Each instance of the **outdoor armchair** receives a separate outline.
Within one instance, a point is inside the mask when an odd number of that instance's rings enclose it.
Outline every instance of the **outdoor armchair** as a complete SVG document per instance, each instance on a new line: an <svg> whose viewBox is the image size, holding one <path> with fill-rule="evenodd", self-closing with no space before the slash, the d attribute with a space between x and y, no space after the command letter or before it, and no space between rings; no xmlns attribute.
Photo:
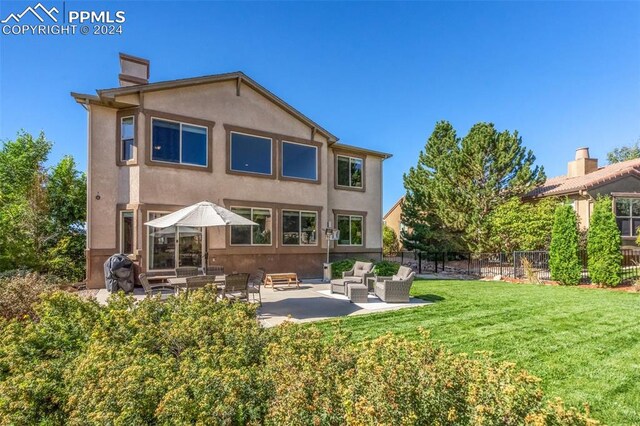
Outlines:
<svg viewBox="0 0 640 426"><path fill-rule="evenodd" d="M412 269L402 265L399 269L397 274L391 277L376 277L376 282L374 288L375 295L385 302L392 303L405 303L409 302L409 298L410 290L415 276L415 272Z"/></svg>
<svg viewBox="0 0 640 426"><path fill-rule="evenodd" d="M356 261L352 269L348 271L343 272L342 279L337 279L331 280L331 292L334 293L346 294L345 283L352 283L367 284L367 278L374 276L373 269L375 264L367 262Z"/></svg>
<svg viewBox="0 0 640 426"><path fill-rule="evenodd" d="M139 275L139 280L144 290L147 297L159 294L161 298L165 298L170 295L175 294L176 287L166 284L150 284L146 274L143 273Z"/></svg>

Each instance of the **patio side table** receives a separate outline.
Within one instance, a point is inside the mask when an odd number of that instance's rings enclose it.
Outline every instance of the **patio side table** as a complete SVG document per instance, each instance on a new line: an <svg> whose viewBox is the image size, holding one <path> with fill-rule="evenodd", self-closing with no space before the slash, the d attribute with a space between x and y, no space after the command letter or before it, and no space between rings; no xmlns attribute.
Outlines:
<svg viewBox="0 0 640 426"><path fill-rule="evenodd" d="M369 292L372 293L374 292L377 278L374 274L374 276L367 277L366 281L368 289Z"/></svg>
<svg viewBox="0 0 640 426"><path fill-rule="evenodd" d="M355 283L346 283L348 296L350 301L354 303L368 303L368 289L367 285L363 284Z"/></svg>

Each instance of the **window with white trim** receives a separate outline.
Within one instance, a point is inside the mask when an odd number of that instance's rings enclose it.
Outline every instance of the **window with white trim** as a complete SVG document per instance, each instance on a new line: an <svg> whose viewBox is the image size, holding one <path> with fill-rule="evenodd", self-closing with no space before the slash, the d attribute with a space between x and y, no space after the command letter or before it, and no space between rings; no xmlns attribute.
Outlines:
<svg viewBox="0 0 640 426"><path fill-rule="evenodd" d="M231 211L258 224L259 225L233 225L230 230L231 234L231 245L237 245L271 246L271 240L272 220L271 209L263 208L239 207L230 207Z"/></svg>
<svg viewBox="0 0 640 426"><path fill-rule="evenodd" d="M363 159L361 158L338 155L337 158L337 185L340 186L355 188L363 188Z"/></svg>
<svg viewBox="0 0 640 426"><path fill-rule="evenodd" d="M133 159L134 152L135 136L135 123L134 116L121 117L120 127L121 149L121 161L128 161Z"/></svg>
<svg viewBox="0 0 640 426"><path fill-rule="evenodd" d="M363 222L364 224L363 216L357 215L337 215L337 223L340 234L338 241L338 245L347 246L363 246Z"/></svg>
<svg viewBox="0 0 640 426"><path fill-rule="evenodd" d="M312 211L282 210L282 245L317 245L317 212Z"/></svg>
<svg viewBox="0 0 640 426"><path fill-rule="evenodd" d="M313 181L317 181L318 159L318 148L313 145L283 141L282 144L281 165L282 176L292 178L303 179Z"/></svg>
<svg viewBox="0 0 640 426"><path fill-rule="evenodd" d="M230 132L230 168L232 171L252 174L271 175L272 173L273 139L269 138L235 132Z"/></svg>
<svg viewBox="0 0 640 426"><path fill-rule="evenodd" d="M208 162L208 129L206 127L162 119L152 118L152 132L151 136L152 144L152 148L151 159L154 161L199 166L206 167Z"/></svg>
<svg viewBox="0 0 640 426"><path fill-rule="evenodd" d="M640 225L640 199L626 198L615 198L615 211L617 224L622 236L627 237L637 236Z"/></svg>
<svg viewBox="0 0 640 426"><path fill-rule="evenodd" d="M133 211L126 211L124 210L120 212L120 253L127 254L133 254L134 248L133 249L134 231L134 215Z"/></svg>

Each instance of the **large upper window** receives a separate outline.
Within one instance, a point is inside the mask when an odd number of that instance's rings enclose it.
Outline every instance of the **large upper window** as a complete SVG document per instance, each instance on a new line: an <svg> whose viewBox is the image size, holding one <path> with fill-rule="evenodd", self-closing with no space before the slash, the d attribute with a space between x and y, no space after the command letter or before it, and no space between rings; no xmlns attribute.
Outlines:
<svg viewBox="0 0 640 426"><path fill-rule="evenodd" d="M620 198L616 198L615 203L615 208L616 220L622 236L637 236L638 227L640 227L640 199Z"/></svg>
<svg viewBox="0 0 640 426"><path fill-rule="evenodd" d="M134 225L134 218L133 211L121 211L120 224L120 253L127 254L133 254L133 247Z"/></svg>
<svg viewBox="0 0 640 426"><path fill-rule="evenodd" d="M363 160L360 158L338 155L337 160L337 184L340 186L355 188L363 188L363 180L362 176L363 168Z"/></svg>
<svg viewBox="0 0 640 426"><path fill-rule="evenodd" d="M151 157L153 161L157 161L200 166L207 166L207 128L205 127L153 118L152 121L152 153Z"/></svg>
<svg viewBox="0 0 640 426"><path fill-rule="evenodd" d="M361 246L363 243L363 217L356 215L337 215L337 223L340 234L339 236L338 245L348 245Z"/></svg>
<svg viewBox="0 0 640 426"><path fill-rule="evenodd" d="M272 222L270 209L241 207L232 207L231 211L241 216L253 221L259 225L251 225L231 226L231 245L271 245L271 236Z"/></svg>
<svg viewBox="0 0 640 426"><path fill-rule="evenodd" d="M231 132L230 137L230 167L232 171L268 175L272 175L272 139L239 133Z"/></svg>
<svg viewBox="0 0 640 426"><path fill-rule="evenodd" d="M282 245L317 245L317 212L287 210L283 210L282 215Z"/></svg>
<svg viewBox="0 0 640 426"><path fill-rule="evenodd" d="M317 147L313 146L290 142L282 141L282 177L296 178L310 180L317 180Z"/></svg>
<svg viewBox="0 0 640 426"><path fill-rule="evenodd" d="M134 140L135 129L134 126L134 117L132 116L122 117L120 125L121 151L121 160L124 161L133 160Z"/></svg>

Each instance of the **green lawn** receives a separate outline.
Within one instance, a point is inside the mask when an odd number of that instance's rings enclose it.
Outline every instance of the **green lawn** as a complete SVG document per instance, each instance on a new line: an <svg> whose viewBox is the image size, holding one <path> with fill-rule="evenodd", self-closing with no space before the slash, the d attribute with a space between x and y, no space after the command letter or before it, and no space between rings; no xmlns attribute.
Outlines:
<svg viewBox="0 0 640 426"><path fill-rule="evenodd" d="M513 361L519 366L540 377L547 396L561 396L569 405L580 406L586 401L591 407L593 417L611 425L640 424L640 295L603 290L473 281L420 281L413 283L412 295L434 301L434 305L385 313L349 317L341 320L343 327L352 331L355 339L368 339L390 331L411 338L418 338L417 327L430 329L432 338L457 352L491 351L495 359ZM332 328L332 321L317 324L328 331Z"/></svg>

